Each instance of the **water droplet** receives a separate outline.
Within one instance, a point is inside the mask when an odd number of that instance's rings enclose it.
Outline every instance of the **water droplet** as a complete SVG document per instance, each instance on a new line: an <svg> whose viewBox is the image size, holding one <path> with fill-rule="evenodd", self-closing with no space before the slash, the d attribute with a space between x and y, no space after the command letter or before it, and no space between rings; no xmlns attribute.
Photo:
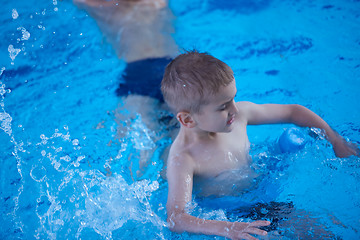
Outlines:
<svg viewBox="0 0 360 240"><path fill-rule="evenodd" d="M10 136L12 134L11 123L12 119L10 115L8 113L4 112L2 113L0 113L0 118L1 124L0 129L1 129Z"/></svg>
<svg viewBox="0 0 360 240"><path fill-rule="evenodd" d="M72 142L73 145L75 146L79 145L79 140L78 139L74 139Z"/></svg>
<svg viewBox="0 0 360 240"><path fill-rule="evenodd" d="M60 161L61 160L68 162L71 160L70 156L67 155L63 157L60 157Z"/></svg>
<svg viewBox="0 0 360 240"><path fill-rule="evenodd" d="M17 19L19 16L19 15L16 9L12 9L12 17L13 19Z"/></svg>
<svg viewBox="0 0 360 240"><path fill-rule="evenodd" d="M22 36L21 40L28 40L30 37L30 33L23 27L18 27L17 30L22 32Z"/></svg>
<svg viewBox="0 0 360 240"><path fill-rule="evenodd" d="M30 177L31 175L32 179L38 182L44 181L43 180L46 176L46 170L44 166L33 166L33 167L30 172Z"/></svg>
<svg viewBox="0 0 360 240"><path fill-rule="evenodd" d="M8 48L9 55L12 61L14 61L14 60L19 53L20 53L21 49L18 49L14 48L14 46L13 45L9 45Z"/></svg>

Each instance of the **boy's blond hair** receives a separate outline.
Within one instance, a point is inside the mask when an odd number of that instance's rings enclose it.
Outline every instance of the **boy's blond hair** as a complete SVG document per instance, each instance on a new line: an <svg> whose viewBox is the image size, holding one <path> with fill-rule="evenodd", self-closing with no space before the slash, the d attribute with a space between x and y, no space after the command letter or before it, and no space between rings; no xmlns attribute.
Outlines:
<svg viewBox="0 0 360 240"><path fill-rule="evenodd" d="M193 113L199 113L201 109L201 106L207 104L209 99L208 96L215 94L219 91L219 88L227 85L234 80L233 71L228 65L216 58L206 53L200 53L196 51L190 51L182 54L178 56L171 62L167 65L161 85L161 90L165 101L175 113L186 111Z"/></svg>

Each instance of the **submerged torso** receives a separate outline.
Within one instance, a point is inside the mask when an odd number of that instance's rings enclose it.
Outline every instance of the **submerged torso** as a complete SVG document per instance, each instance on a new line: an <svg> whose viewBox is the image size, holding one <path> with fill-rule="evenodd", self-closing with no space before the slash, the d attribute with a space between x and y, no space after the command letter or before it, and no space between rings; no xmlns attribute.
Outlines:
<svg viewBox="0 0 360 240"><path fill-rule="evenodd" d="M236 196L253 187L255 183L254 179L258 176L250 167L248 168L245 167L241 169L227 170L214 177L209 177L205 178L201 176L195 176L194 179L193 191L196 196Z"/></svg>

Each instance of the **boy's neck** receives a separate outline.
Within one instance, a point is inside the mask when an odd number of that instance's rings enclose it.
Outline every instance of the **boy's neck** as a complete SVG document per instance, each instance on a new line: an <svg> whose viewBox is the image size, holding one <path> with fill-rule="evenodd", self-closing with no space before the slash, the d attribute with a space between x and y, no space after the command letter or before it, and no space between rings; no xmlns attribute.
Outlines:
<svg viewBox="0 0 360 240"><path fill-rule="evenodd" d="M181 126L180 132L183 136L192 140L193 141L201 141L214 140L218 135L218 133L214 132L210 132L201 130L196 128L197 127L191 128L189 128Z"/></svg>

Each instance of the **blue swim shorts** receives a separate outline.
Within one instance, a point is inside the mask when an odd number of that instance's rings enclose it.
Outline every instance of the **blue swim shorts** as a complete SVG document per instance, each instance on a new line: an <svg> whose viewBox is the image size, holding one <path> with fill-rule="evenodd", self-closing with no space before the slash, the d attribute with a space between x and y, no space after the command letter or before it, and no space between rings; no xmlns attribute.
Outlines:
<svg viewBox="0 0 360 240"><path fill-rule="evenodd" d="M120 83L116 92L117 96L126 96L130 94L140 95L147 96L157 99L161 102L163 102L163 97L160 89L164 71L168 63L173 59L165 57L163 58L155 58L140 60L134 62L128 63L120 79Z"/></svg>

